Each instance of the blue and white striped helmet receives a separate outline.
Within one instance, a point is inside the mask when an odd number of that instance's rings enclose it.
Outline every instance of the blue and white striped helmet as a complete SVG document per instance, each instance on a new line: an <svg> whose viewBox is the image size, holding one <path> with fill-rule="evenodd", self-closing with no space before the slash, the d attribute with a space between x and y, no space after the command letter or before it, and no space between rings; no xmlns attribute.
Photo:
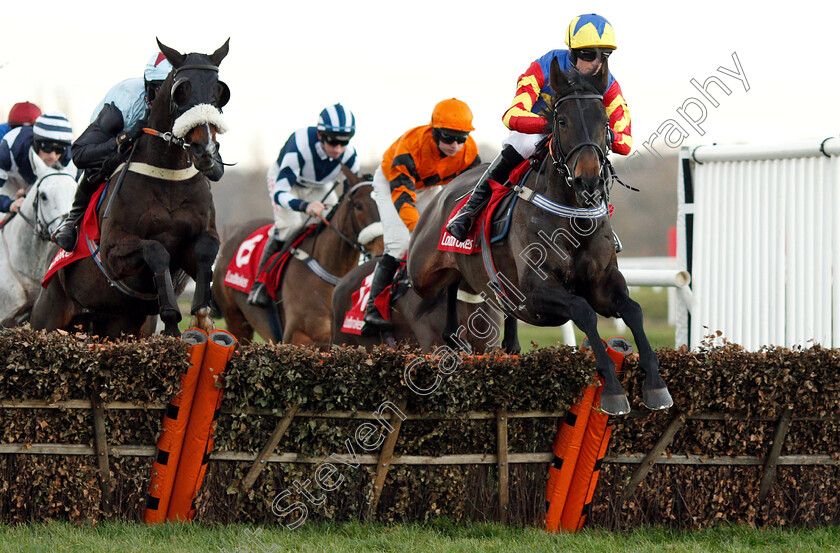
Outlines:
<svg viewBox="0 0 840 553"><path fill-rule="evenodd" d="M58 111L50 111L39 116L35 121L33 128L34 139L37 140L49 141L69 145L72 141L72 127L69 121L65 115Z"/></svg>
<svg viewBox="0 0 840 553"><path fill-rule="evenodd" d="M352 112L339 103L325 108L319 115L317 126L317 130L329 133L344 139L350 139L355 133L355 118Z"/></svg>

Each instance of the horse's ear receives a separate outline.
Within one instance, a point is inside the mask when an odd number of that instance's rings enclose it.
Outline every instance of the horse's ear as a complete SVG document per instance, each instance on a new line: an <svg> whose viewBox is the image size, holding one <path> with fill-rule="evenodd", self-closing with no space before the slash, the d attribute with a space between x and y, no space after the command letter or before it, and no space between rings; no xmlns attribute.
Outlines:
<svg viewBox="0 0 840 553"><path fill-rule="evenodd" d="M608 87L609 79L609 74L608 57L604 57L602 64L601 69L598 74L596 80L595 85L598 90L602 95L606 93Z"/></svg>
<svg viewBox="0 0 840 553"><path fill-rule="evenodd" d="M163 53L167 60L171 63L174 68L176 68L183 64L186 56L171 48L163 44L160 40L156 38L157 43L161 53Z"/></svg>
<svg viewBox="0 0 840 553"><path fill-rule="evenodd" d="M559 98L566 95L571 86L568 76L561 69L557 58L553 58L550 65L549 82L551 88Z"/></svg>
<svg viewBox="0 0 840 553"><path fill-rule="evenodd" d="M210 56L211 60L215 64L213 65L219 66L222 60L225 58L229 51L229 42L230 38L228 38L225 43Z"/></svg>

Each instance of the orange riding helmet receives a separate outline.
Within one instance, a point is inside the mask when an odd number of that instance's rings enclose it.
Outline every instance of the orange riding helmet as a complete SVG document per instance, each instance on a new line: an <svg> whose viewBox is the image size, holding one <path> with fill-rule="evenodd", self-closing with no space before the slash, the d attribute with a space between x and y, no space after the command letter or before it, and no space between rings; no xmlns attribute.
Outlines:
<svg viewBox="0 0 840 553"><path fill-rule="evenodd" d="M441 128L464 132L470 132L475 130L472 124L473 116L472 112L466 103L455 98L440 101L434 108L430 125L434 128Z"/></svg>

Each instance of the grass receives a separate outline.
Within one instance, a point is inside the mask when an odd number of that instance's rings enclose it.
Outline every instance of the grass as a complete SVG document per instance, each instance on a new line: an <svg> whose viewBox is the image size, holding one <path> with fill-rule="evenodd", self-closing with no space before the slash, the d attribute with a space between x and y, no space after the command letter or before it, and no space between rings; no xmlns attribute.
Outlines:
<svg viewBox="0 0 840 553"><path fill-rule="evenodd" d="M448 552L580 552L584 553L619 552L741 552L840 551L840 528L758 530L734 526L691 532L654 528L641 529L623 533L600 530L585 530L576 534L548 534L537 528L516 528L486 523L456 525L444 519L424 524L307 524L295 530L288 530L280 526L259 527L239 525L205 526L200 524L147 526L129 523L111 523L77 526L60 522L15 526L0 526L0 552L89 553L131 552L146 553L161 551L176 553L215 552L245 553L250 552L388 552L425 553Z"/></svg>

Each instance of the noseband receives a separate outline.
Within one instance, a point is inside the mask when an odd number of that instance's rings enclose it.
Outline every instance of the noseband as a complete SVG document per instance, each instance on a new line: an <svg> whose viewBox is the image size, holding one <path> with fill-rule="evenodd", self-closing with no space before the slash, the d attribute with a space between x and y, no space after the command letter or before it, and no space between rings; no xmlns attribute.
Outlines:
<svg viewBox="0 0 840 553"><path fill-rule="evenodd" d="M586 140L576 145L568 152L564 153L558 139L558 150L556 155L553 146L553 140L549 140L549 150L551 158L556 169L564 179L569 186L573 188L574 175L574 171L580 156L580 152L585 148L590 147L594 149L599 159L599 173L603 179L608 161L601 144L594 142L590 136L588 128L584 125L584 131L586 136ZM583 94L573 93L558 99L554 106L555 111L560 103L569 100L574 100L582 122L584 119L583 111L579 100L588 99L597 99L603 101L603 96L596 94ZM576 154L572 169L569 168L567 162Z"/></svg>

